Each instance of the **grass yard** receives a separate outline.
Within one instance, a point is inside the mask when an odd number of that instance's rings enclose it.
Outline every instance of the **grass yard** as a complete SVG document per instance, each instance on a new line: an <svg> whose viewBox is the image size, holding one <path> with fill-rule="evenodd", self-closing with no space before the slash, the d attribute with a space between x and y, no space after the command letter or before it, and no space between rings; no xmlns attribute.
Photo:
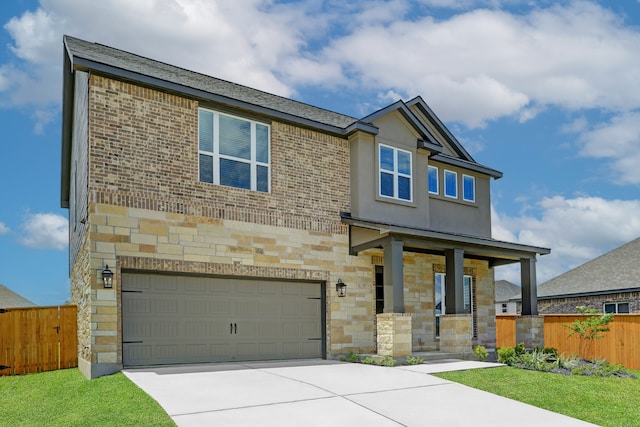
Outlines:
<svg viewBox="0 0 640 427"><path fill-rule="evenodd" d="M511 367L493 368L441 373L438 377L503 396L555 412L603 426L637 426L640 419L640 380L623 378L607 377L568 376L550 373L525 370ZM639 377L640 371L630 371Z"/></svg>
<svg viewBox="0 0 640 427"><path fill-rule="evenodd" d="M0 426L175 426L175 424L159 405L121 373L102 377L89 381L76 368L28 375L0 377Z"/></svg>

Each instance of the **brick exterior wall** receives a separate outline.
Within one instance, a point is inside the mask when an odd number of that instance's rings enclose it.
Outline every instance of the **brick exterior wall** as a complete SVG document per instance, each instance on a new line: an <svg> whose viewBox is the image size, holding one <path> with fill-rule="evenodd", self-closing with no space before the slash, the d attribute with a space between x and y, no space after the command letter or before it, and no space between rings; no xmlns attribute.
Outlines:
<svg viewBox="0 0 640 427"><path fill-rule="evenodd" d="M375 265L382 260L382 250L369 250L357 256L349 255L348 227L340 221L339 212L350 210L349 144L347 140L278 122L271 122L271 194L201 183L198 179L197 142L198 102L91 74L89 88L89 157L87 230L71 272L73 302L78 304L80 365L86 369L89 364L116 366L122 363L122 331L120 281L123 271L156 271L197 274L321 281L326 283L327 352L332 356L349 352L374 353L376 344ZM405 252L405 306L412 319L412 350L436 350L434 302L434 265L444 266L444 257ZM493 346L495 331L493 272L485 261L465 260L465 271L473 275L477 342ZM102 289L100 272L107 263L115 273L114 289ZM346 298L337 298L334 285L339 277L348 285Z"/></svg>
<svg viewBox="0 0 640 427"><path fill-rule="evenodd" d="M575 314L577 306L585 306L603 312L603 304L608 303L629 302L630 313L640 313L640 292L624 292L604 295L587 296L572 298L542 299L538 301L538 309L540 314ZM521 303L518 303L518 310L521 310Z"/></svg>

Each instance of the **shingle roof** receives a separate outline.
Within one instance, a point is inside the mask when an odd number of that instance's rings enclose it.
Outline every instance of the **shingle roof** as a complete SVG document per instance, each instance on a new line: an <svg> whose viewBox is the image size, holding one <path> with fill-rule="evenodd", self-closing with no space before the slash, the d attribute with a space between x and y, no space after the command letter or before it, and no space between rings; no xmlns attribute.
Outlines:
<svg viewBox="0 0 640 427"><path fill-rule="evenodd" d="M634 289L640 291L640 238L638 238L552 279L540 285L537 290L538 298L547 298L568 295L600 293L610 293Z"/></svg>
<svg viewBox="0 0 640 427"><path fill-rule="evenodd" d="M359 119L248 87L174 66L100 44L86 41L69 36L64 36L64 40L67 51L74 64L82 64L90 60L91 66L87 63L86 67L94 69L99 64L104 66L104 72L108 69L117 69L160 80L218 95L222 97L247 103L305 119L318 123L344 129L355 123Z"/></svg>
<svg viewBox="0 0 640 427"><path fill-rule="evenodd" d="M495 303L508 302L512 298L516 297L519 298L521 297L521 288L517 285L505 280L500 280L495 282Z"/></svg>
<svg viewBox="0 0 640 427"><path fill-rule="evenodd" d="M28 307L37 306L32 302L12 291L3 285L0 284L0 308L11 308Z"/></svg>

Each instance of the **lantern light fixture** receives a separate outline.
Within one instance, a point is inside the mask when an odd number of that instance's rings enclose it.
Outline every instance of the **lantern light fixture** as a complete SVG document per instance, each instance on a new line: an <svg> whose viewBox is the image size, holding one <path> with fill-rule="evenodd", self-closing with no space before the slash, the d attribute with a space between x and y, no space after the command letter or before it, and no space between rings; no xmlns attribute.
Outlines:
<svg viewBox="0 0 640 427"><path fill-rule="evenodd" d="M102 272L102 276L103 284L104 288L112 288L113 286L113 279L114 273L110 270L108 265L107 264L105 268Z"/></svg>

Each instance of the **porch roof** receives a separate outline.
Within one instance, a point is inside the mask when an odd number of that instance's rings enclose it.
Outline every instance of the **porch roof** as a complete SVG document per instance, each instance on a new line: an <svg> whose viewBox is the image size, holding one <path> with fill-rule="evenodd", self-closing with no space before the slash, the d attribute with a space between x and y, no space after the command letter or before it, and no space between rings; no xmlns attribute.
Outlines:
<svg viewBox="0 0 640 427"><path fill-rule="evenodd" d="M540 255L550 254L551 249L496 240L491 238L474 236L392 224L352 217L350 213L342 213L341 214L342 222L349 225L350 253L355 254L368 249L382 247L382 243L391 237L404 242L404 250L408 251L444 255L444 250L457 248L464 251L465 257L484 260L488 261L491 267L520 262L521 259L530 259Z"/></svg>

